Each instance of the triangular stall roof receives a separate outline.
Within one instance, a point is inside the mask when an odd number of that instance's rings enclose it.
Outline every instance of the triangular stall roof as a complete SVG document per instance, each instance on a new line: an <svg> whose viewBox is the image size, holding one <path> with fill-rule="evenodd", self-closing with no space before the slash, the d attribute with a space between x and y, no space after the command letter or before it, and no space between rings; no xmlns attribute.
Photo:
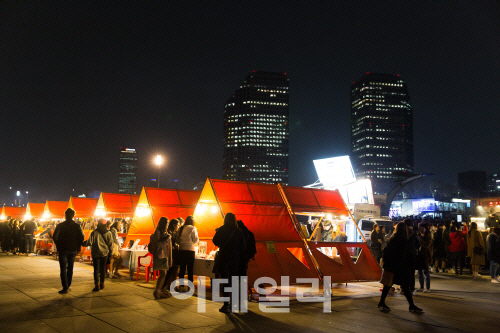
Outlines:
<svg viewBox="0 0 500 333"><path fill-rule="evenodd" d="M26 217L29 218L41 219L43 215L46 203L28 203L26 209Z"/></svg>
<svg viewBox="0 0 500 333"><path fill-rule="evenodd" d="M68 204L68 208L72 208L75 212L75 218L91 218L94 216L97 205L98 199L94 198L89 198L71 197Z"/></svg>
<svg viewBox="0 0 500 333"><path fill-rule="evenodd" d="M3 206L0 216L0 220L5 221L9 216L14 219L24 219L24 216L26 211L26 207Z"/></svg>
<svg viewBox="0 0 500 333"><path fill-rule="evenodd" d="M201 191L170 189L164 189L148 187L143 187L127 237L125 244L132 240L140 239L142 245L149 243L149 237L154 232L159 219L164 216L170 220L179 217L185 218L193 214L201 193Z"/></svg>
<svg viewBox="0 0 500 333"><path fill-rule="evenodd" d="M101 192L96 208L94 215L97 217L133 217L137 203L139 199L139 195L132 194L128 194L108 193Z"/></svg>
<svg viewBox="0 0 500 333"><path fill-rule="evenodd" d="M319 274L307 249L306 245L293 221L280 189L277 185L235 181L219 180L207 178L207 179L194 214L195 222L201 241L207 241L208 251L214 248L212 241L216 229L222 225L225 214L232 211L238 220L242 220L249 230L253 232L256 240L257 253L254 261L250 261L248 270L249 284L253 283L257 278L267 276L279 281L282 276L290 276L290 283L295 283L295 278L318 278Z"/></svg>
<svg viewBox="0 0 500 333"><path fill-rule="evenodd" d="M65 212L68 207L68 201L46 201L45 207L44 208L43 219L64 219L65 217Z"/></svg>

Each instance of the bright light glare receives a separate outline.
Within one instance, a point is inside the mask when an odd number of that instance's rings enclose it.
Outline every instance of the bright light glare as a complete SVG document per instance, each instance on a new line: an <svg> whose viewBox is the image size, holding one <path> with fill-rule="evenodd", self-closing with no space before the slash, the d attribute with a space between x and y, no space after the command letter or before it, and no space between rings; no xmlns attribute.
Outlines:
<svg viewBox="0 0 500 333"><path fill-rule="evenodd" d="M28 213L24 215L24 219L26 220L30 220L32 217L33 216L29 213Z"/></svg>
<svg viewBox="0 0 500 333"><path fill-rule="evenodd" d="M6 218L6 216L2 214L1 216L0 214L0 219L3 220L7 219Z"/></svg>
<svg viewBox="0 0 500 333"><path fill-rule="evenodd" d="M44 219L49 219L50 217L50 213L46 212L44 212L42 216Z"/></svg>
<svg viewBox="0 0 500 333"><path fill-rule="evenodd" d="M95 216L100 217L105 217L106 215L106 213L104 209L98 208L97 210L96 208L95 215Z"/></svg>
<svg viewBox="0 0 500 333"><path fill-rule="evenodd" d="M217 212L217 208L214 204L211 208L211 213L214 214Z"/></svg>
<svg viewBox="0 0 500 333"><path fill-rule="evenodd" d="M163 164L163 159L161 155L157 155L155 158L155 164L159 166Z"/></svg>
<svg viewBox="0 0 500 333"><path fill-rule="evenodd" d="M145 206L137 206L136 211L137 212L135 212L138 217L144 217L150 215L151 211L149 207Z"/></svg>
<svg viewBox="0 0 500 333"><path fill-rule="evenodd" d="M331 215L333 214L328 214L330 213L326 214L326 219L331 220L333 216Z"/></svg>

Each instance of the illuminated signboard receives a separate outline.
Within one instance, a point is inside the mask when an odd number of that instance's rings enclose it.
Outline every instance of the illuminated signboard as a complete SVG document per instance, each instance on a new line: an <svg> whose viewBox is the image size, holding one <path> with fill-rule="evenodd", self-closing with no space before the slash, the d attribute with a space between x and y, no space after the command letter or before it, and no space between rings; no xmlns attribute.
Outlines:
<svg viewBox="0 0 500 333"><path fill-rule="evenodd" d="M320 180L323 186L327 187L336 188L340 186L355 182L356 178L348 155L342 156L318 160L314 160L314 165Z"/></svg>

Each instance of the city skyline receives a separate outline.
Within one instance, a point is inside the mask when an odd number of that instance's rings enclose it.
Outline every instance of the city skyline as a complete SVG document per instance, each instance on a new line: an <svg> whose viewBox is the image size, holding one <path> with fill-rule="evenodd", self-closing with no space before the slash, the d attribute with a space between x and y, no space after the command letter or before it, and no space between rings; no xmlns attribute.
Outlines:
<svg viewBox="0 0 500 333"><path fill-rule="evenodd" d="M433 173L450 183L455 183L458 172L479 169L491 174L497 171L500 158L491 147L497 139L495 125L498 121L497 106L500 102L495 83L500 67L500 47L493 42L498 39L498 3L458 4L443 6L437 3L411 4L396 2L391 6L328 3L320 6L305 4L281 6L277 3L253 5L177 5L167 4L112 7L108 4L97 5L60 3L26 5L13 2L6 4L5 26L1 33L5 51L2 81L2 136L0 176L0 196L5 196L9 188L29 193L30 201L71 194L72 189L111 192L116 188L116 146L136 147L141 153L138 184L146 184L158 174L150 159L159 153L167 158L160 177L190 184L202 182L206 176L221 177L222 145L221 112L229 91L239 84L242 76L252 70L286 72L292 81L290 100L290 184L300 186L317 180L312 160L350 154L350 84L366 72L401 74L411 88L412 104L414 110L415 172Z"/></svg>

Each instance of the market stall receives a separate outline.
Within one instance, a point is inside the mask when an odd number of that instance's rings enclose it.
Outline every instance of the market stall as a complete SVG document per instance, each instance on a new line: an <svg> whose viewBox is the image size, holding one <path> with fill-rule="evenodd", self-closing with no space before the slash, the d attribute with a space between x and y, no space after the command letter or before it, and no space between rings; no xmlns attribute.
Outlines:
<svg viewBox="0 0 500 333"><path fill-rule="evenodd" d="M59 220L64 220L65 218L65 212L68 207L68 201L46 201L45 207L44 208L44 212L42 215L42 221Z"/></svg>
<svg viewBox="0 0 500 333"><path fill-rule="evenodd" d="M70 197L70 199L67 206L75 211L75 219L81 226L83 230L85 239L89 238L90 234L94 229L93 222L94 218L93 218L96 208L98 199L90 198ZM82 248L81 257L84 258L90 259L91 254L90 250L86 248Z"/></svg>
<svg viewBox="0 0 500 333"><path fill-rule="evenodd" d="M298 278L318 278L319 274L307 249L306 244L293 223L279 188L277 185L232 181L218 180L207 178L207 179L194 214L200 240L207 242L208 254L214 249L212 238L215 233L215 229L223 224L224 215L229 212L234 213L238 220L242 220L255 237L257 250L255 260L250 261L248 272L250 286L257 278L265 276L280 281L281 276L289 276L291 284Z"/></svg>
<svg viewBox="0 0 500 333"><path fill-rule="evenodd" d="M170 220L179 217L185 218L193 213L201 193L201 191L153 188L149 187L143 187L135 211L124 245L131 242L137 241L142 245L148 244L150 235L155 231L158 220L162 217L166 217Z"/></svg>
<svg viewBox="0 0 500 333"><path fill-rule="evenodd" d="M24 217L25 220L29 220L32 219L38 222L38 227L36 233L35 231L36 251L38 253L42 250L48 252L52 246L52 242L50 238L47 234L41 235L47 228L47 222L39 222L42 218L44 211L45 207L45 203L28 203L26 207L26 213Z"/></svg>

